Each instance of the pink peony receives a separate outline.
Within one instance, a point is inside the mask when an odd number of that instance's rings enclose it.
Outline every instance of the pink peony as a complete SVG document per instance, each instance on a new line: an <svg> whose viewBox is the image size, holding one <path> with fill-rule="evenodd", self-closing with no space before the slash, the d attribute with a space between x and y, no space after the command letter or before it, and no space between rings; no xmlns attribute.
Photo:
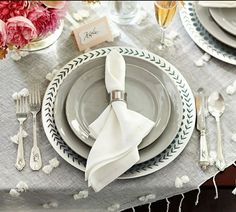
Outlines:
<svg viewBox="0 0 236 212"><path fill-rule="evenodd" d="M6 32L6 28L5 24L1 19L0 22L0 48L4 47L6 44L7 35Z"/></svg>
<svg viewBox="0 0 236 212"><path fill-rule="evenodd" d="M23 1L19 0L21 1L0 1L0 19L6 22L9 18L17 16L26 16L27 10L26 10L30 5L31 4L27 1Z"/></svg>
<svg viewBox="0 0 236 212"><path fill-rule="evenodd" d="M18 16L8 19L7 24L6 22L7 36L7 42L20 48L24 46L37 37L37 34L36 29L30 20L22 16Z"/></svg>
<svg viewBox="0 0 236 212"><path fill-rule="evenodd" d="M65 6L66 2L64 1L41 1L46 7L50 8L61 9Z"/></svg>
<svg viewBox="0 0 236 212"><path fill-rule="evenodd" d="M38 6L29 11L27 18L32 22L35 27L37 31L38 36L44 36L49 32L51 31L50 27L50 23L51 17L50 13L47 8L46 8L42 5L38 5Z"/></svg>

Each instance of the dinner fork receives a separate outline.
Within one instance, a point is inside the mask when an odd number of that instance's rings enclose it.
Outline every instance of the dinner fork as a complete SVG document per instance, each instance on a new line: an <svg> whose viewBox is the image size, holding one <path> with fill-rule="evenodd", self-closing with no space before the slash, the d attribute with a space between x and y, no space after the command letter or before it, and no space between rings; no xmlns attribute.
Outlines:
<svg viewBox="0 0 236 212"><path fill-rule="evenodd" d="M16 101L16 114L17 120L18 120L20 124L19 135L18 144L17 157L15 166L20 172L25 166L24 152L23 139L23 124L24 122L27 118L28 108L28 104L27 97L21 96Z"/></svg>
<svg viewBox="0 0 236 212"><path fill-rule="evenodd" d="M32 170L38 170L42 167L42 163L41 154L37 144L37 128L36 117L39 112L41 109L41 100L39 88L38 86L34 86L31 92L30 91L29 100L30 112L32 113L33 119L33 146L31 150L30 161L30 166Z"/></svg>

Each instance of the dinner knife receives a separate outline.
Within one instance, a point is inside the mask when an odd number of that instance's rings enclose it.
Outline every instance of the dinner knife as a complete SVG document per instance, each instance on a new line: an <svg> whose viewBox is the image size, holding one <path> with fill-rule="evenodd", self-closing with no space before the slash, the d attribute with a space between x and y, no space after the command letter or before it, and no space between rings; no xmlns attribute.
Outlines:
<svg viewBox="0 0 236 212"><path fill-rule="evenodd" d="M207 143L206 138L206 132L205 113L205 101L204 90L203 88L199 88L197 92L198 92L198 94L195 98L196 105L197 119L197 129L200 133L200 156L199 163L201 168L205 170L209 164L209 159Z"/></svg>

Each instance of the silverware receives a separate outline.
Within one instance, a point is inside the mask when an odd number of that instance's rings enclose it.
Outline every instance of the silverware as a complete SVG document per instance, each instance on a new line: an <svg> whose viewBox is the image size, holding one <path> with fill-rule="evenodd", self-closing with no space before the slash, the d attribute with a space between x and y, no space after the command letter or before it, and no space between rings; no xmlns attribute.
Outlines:
<svg viewBox="0 0 236 212"><path fill-rule="evenodd" d="M41 154L37 144L37 130L36 117L39 112L41 109L41 99L40 95L39 86L34 86L34 87L30 93L29 97L29 101L30 111L32 113L33 119L33 146L31 150L30 161L30 166L32 170L38 170L42 167L42 163Z"/></svg>
<svg viewBox="0 0 236 212"><path fill-rule="evenodd" d="M216 92L214 92L209 96L208 101L208 109L210 113L213 117L215 117L217 125L217 152L216 167L221 171L223 171L224 170L226 165L225 162L222 149L222 142L221 131L220 122L220 118L223 113L225 109L225 106L223 97L220 93Z"/></svg>
<svg viewBox="0 0 236 212"><path fill-rule="evenodd" d="M197 115L197 129L200 133L200 156L199 163L202 169L205 170L209 164L209 159L207 143L206 138L206 132L205 113L205 101L204 90L203 88L199 88L197 92L198 92L198 94L195 98Z"/></svg>
<svg viewBox="0 0 236 212"><path fill-rule="evenodd" d="M20 171L25 167L24 151L23 140L23 124L24 122L27 118L28 108L28 104L27 97L20 96L16 101L16 114L17 120L18 120L20 124L19 135L18 145L17 156L15 167Z"/></svg>

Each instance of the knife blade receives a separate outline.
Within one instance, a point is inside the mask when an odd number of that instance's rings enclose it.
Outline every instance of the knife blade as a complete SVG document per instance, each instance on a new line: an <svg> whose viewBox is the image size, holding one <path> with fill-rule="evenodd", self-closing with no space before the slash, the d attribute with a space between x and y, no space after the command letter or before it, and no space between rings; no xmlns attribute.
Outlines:
<svg viewBox="0 0 236 212"><path fill-rule="evenodd" d="M204 91L201 89L198 90L198 95L196 97L196 103L197 119L197 128L199 131L204 130L205 130L206 126L205 121L205 102Z"/></svg>
<svg viewBox="0 0 236 212"><path fill-rule="evenodd" d="M198 92L198 95L196 95L195 100L196 105L197 123L197 129L200 133L200 156L199 163L202 169L206 169L209 164L208 148L207 147L206 134L205 109L205 93L203 88L199 88L197 92Z"/></svg>

